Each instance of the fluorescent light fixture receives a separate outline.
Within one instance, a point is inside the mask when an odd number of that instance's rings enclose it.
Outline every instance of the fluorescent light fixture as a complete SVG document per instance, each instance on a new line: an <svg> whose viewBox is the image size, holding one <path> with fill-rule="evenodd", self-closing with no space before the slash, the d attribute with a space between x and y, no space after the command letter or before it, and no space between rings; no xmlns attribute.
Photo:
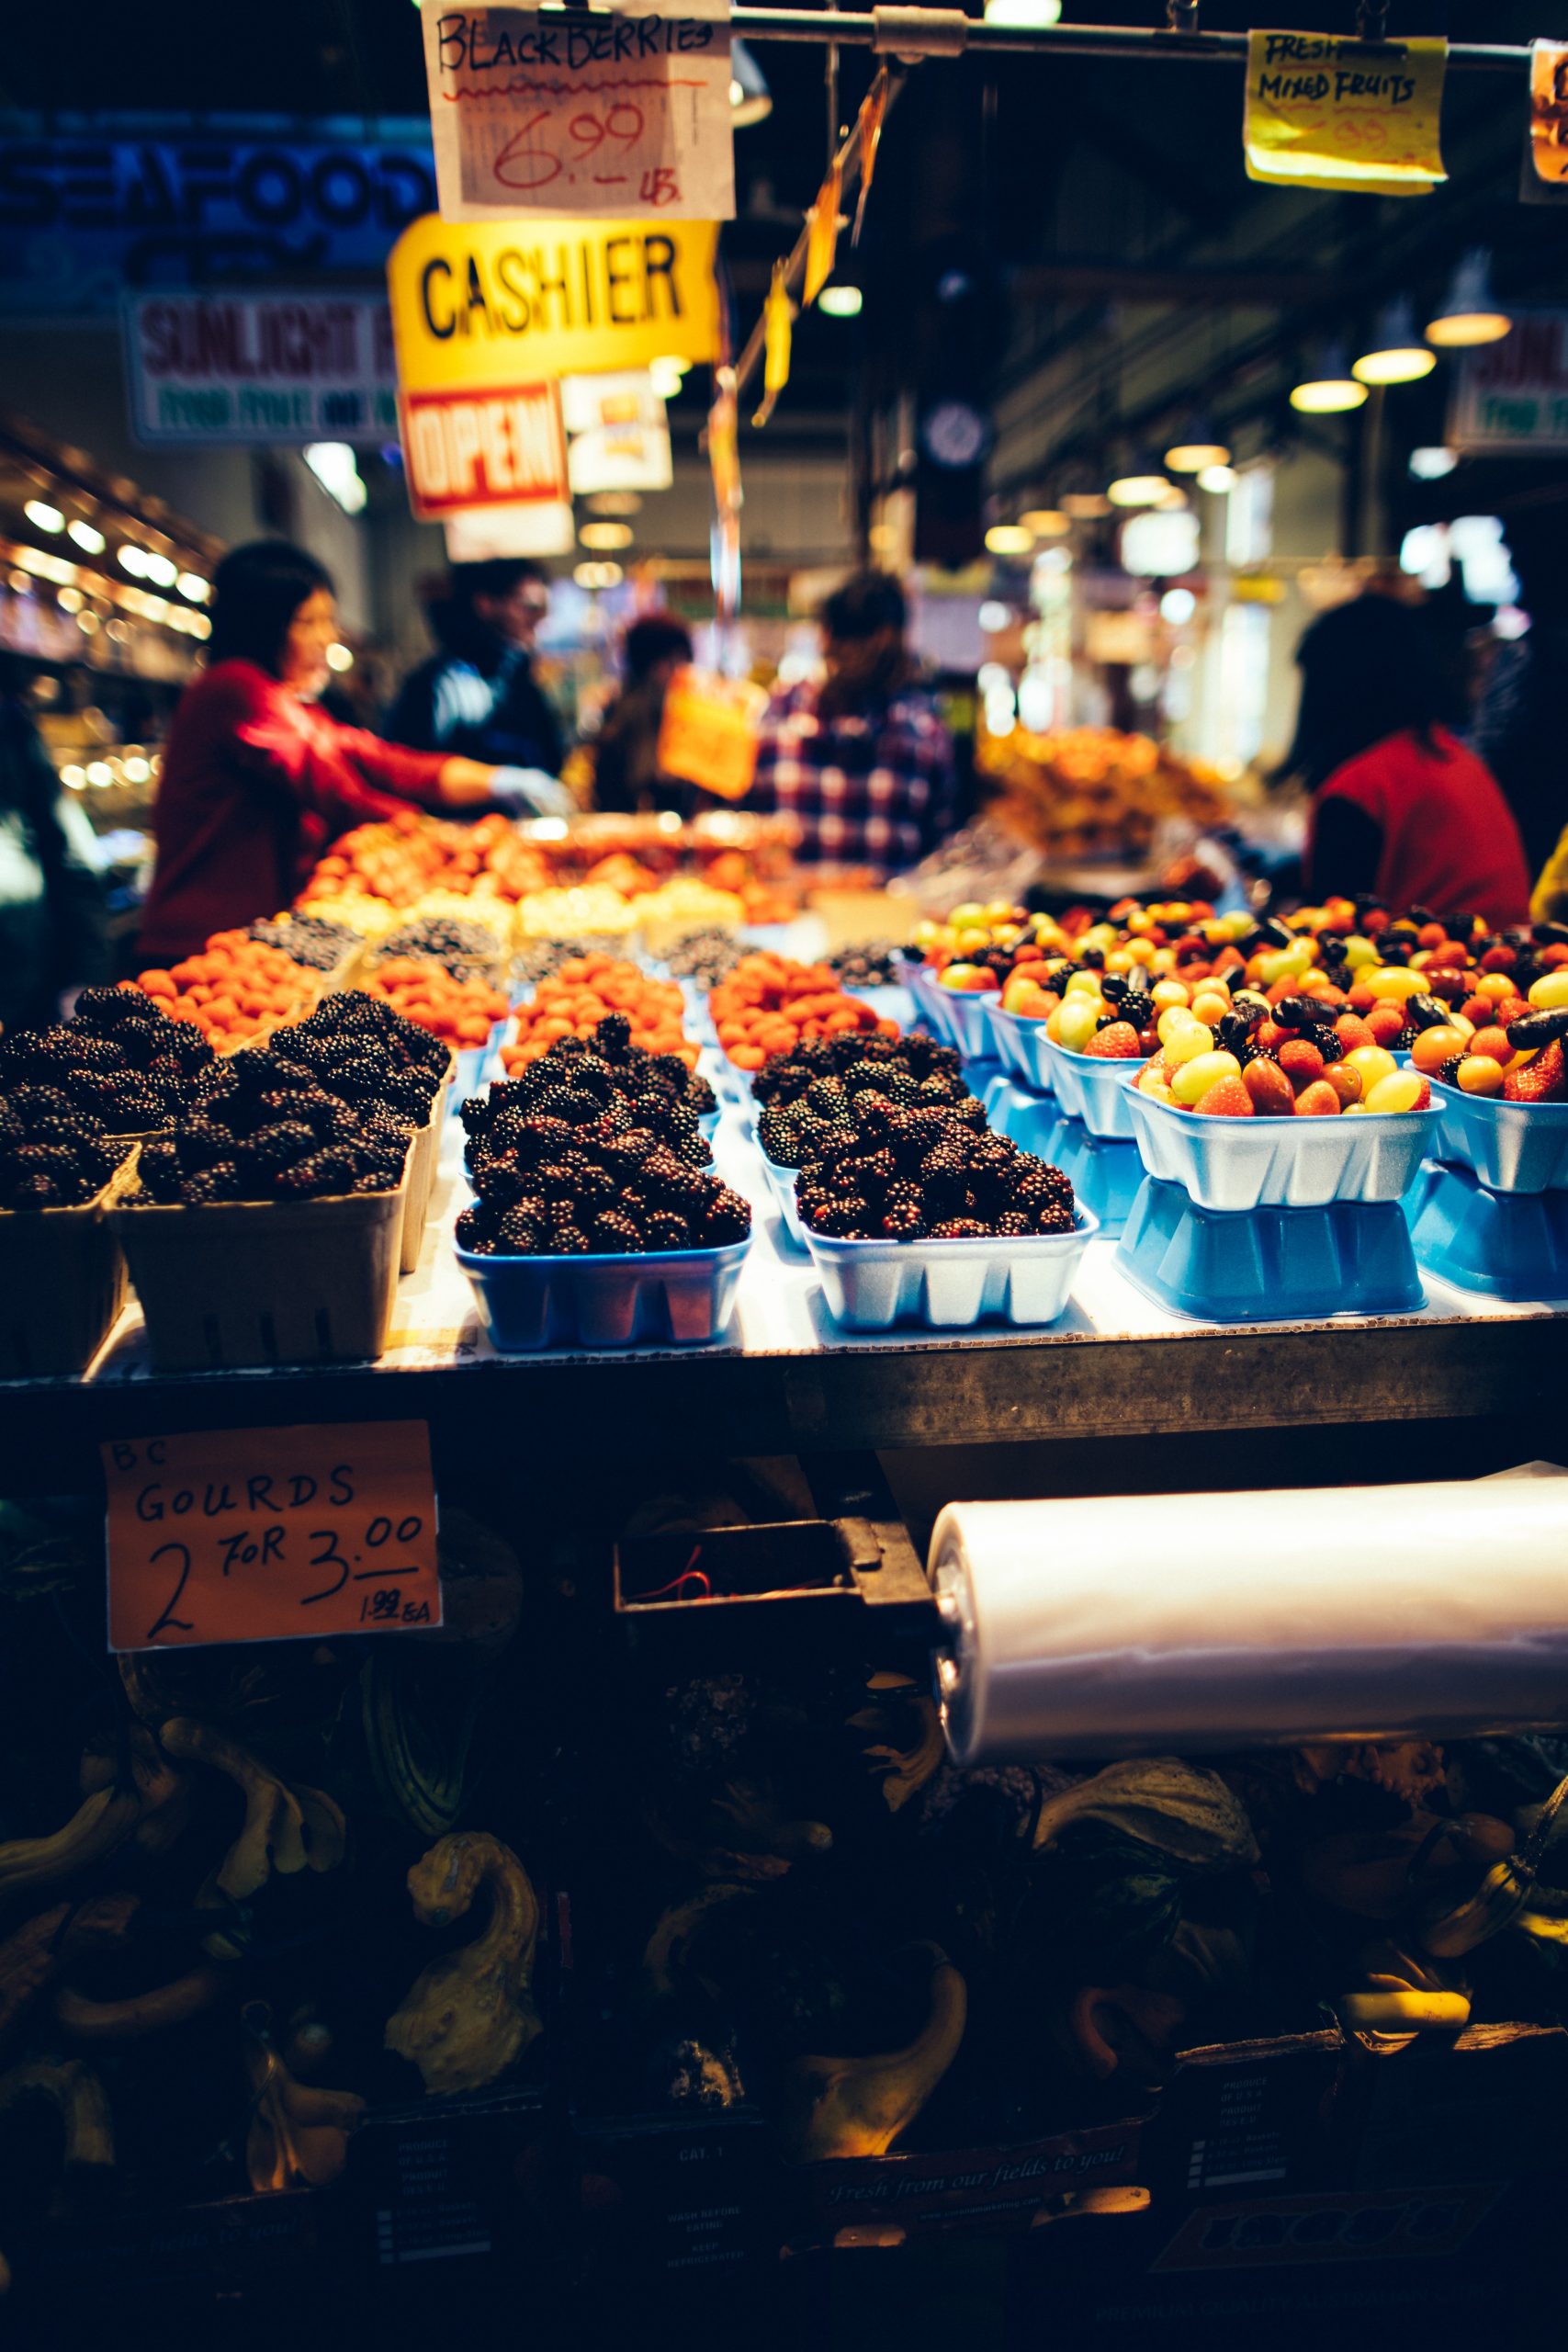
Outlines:
<svg viewBox="0 0 1568 2352"><path fill-rule="evenodd" d="M861 314L863 300L862 289L853 284L839 284L826 286L818 296L816 308L829 316L838 318L852 318Z"/></svg>
<svg viewBox="0 0 1568 2352"><path fill-rule="evenodd" d="M612 561L585 561L577 566L572 576L578 587L589 592L606 590L620 585L624 576L622 566Z"/></svg>
<svg viewBox="0 0 1568 2352"><path fill-rule="evenodd" d="M987 530L985 537L986 548L993 555L1003 558L1024 557L1032 553L1033 548L1033 535L1021 525L997 525Z"/></svg>
<svg viewBox="0 0 1568 2352"><path fill-rule="evenodd" d="M67 524L67 532L73 542L85 553L96 555L103 553L107 543L105 535L94 525L81 518L74 518Z"/></svg>
<svg viewBox="0 0 1568 2352"><path fill-rule="evenodd" d="M144 555L142 575L161 589L174 586L178 576L178 568L169 558L160 553L149 552Z"/></svg>
<svg viewBox="0 0 1568 2352"><path fill-rule="evenodd" d="M1060 511L1073 520L1089 520L1103 518L1111 512L1111 502L1103 492L1078 491L1062 492L1059 501Z"/></svg>
<svg viewBox="0 0 1568 2352"><path fill-rule="evenodd" d="M1134 459L1128 470L1113 479L1109 484L1106 495L1112 505L1122 507L1156 506L1163 503L1169 490L1174 487L1148 458L1141 456Z"/></svg>
<svg viewBox="0 0 1568 2352"><path fill-rule="evenodd" d="M1459 452L1443 446L1419 447L1411 452L1408 461L1408 469L1413 478L1424 481L1437 481L1444 478L1453 471L1459 463Z"/></svg>
<svg viewBox="0 0 1568 2352"><path fill-rule="evenodd" d="M1062 0L986 0L983 17L990 24L1023 29L1048 28L1059 22L1062 15Z"/></svg>
<svg viewBox="0 0 1568 2352"><path fill-rule="evenodd" d="M1220 439L1208 416L1195 413L1185 419L1179 433L1164 453L1164 463L1171 472L1198 475L1207 467L1228 465L1232 455L1231 447Z"/></svg>
<svg viewBox="0 0 1568 2352"><path fill-rule="evenodd" d="M1021 526L1030 531L1036 539L1050 539L1066 536L1071 529L1071 516L1063 507L1029 510L1019 517Z"/></svg>
<svg viewBox="0 0 1568 2352"><path fill-rule="evenodd" d="M1342 345L1332 345L1317 354L1313 373L1295 385L1289 395L1291 405L1301 413L1316 414L1347 412L1360 407L1368 397L1366 387L1350 373Z"/></svg>
<svg viewBox="0 0 1568 2352"><path fill-rule="evenodd" d="M1496 305L1490 285L1490 254L1483 246L1466 251L1457 266L1444 305L1425 328L1426 339L1442 348L1472 347L1500 340L1512 330L1512 318Z"/></svg>
<svg viewBox="0 0 1568 2352"><path fill-rule="evenodd" d="M210 594L210 583L202 576L187 571L180 571L177 577L176 584L181 594L192 603L206 604Z"/></svg>
<svg viewBox="0 0 1568 2352"><path fill-rule="evenodd" d="M25 503L23 511L28 520L41 531L51 535L60 533L65 526L65 516L60 509L40 499L29 499Z"/></svg>
<svg viewBox="0 0 1568 2352"><path fill-rule="evenodd" d="M1417 380L1431 372L1436 364L1435 355L1417 336L1411 303L1404 298L1387 306L1378 317L1371 348L1353 361L1352 375L1363 384L1384 386Z"/></svg>
<svg viewBox="0 0 1568 2352"><path fill-rule="evenodd" d="M305 463L324 491L351 516L362 512L367 503L367 489L358 470L355 450L349 445L332 442L307 446L303 452Z"/></svg>
<svg viewBox="0 0 1568 2352"><path fill-rule="evenodd" d="M136 543L129 542L119 548L118 558L119 563L124 570L134 577L145 577L148 560L147 551Z"/></svg>
<svg viewBox="0 0 1568 2352"><path fill-rule="evenodd" d="M632 527L624 522L602 521L582 524L577 535L582 546L597 553L623 549L632 545L634 535Z"/></svg>
<svg viewBox="0 0 1568 2352"><path fill-rule="evenodd" d="M1213 494L1224 494L1235 488L1240 477L1236 471L1228 462L1204 467L1197 477L1199 488Z"/></svg>

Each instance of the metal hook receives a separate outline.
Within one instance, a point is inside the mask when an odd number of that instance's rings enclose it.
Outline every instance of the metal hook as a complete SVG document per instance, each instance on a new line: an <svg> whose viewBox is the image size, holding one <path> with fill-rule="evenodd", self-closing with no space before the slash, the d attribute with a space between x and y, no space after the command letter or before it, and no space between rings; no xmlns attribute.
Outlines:
<svg viewBox="0 0 1568 2352"><path fill-rule="evenodd" d="M1173 33L1194 35L1199 31L1199 0L1166 0L1167 28Z"/></svg>

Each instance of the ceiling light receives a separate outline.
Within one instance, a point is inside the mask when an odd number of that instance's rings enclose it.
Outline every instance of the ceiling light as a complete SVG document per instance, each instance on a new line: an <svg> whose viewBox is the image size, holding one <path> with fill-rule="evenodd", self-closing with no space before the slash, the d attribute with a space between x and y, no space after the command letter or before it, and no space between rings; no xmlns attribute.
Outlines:
<svg viewBox="0 0 1568 2352"><path fill-rule="evenodd" d="M819 294L816 308L830 317L848 318L859 315L863 308L863 293L859 287L850 284L837 284L825 287Z"/></svg>
<svg viewBox="0 0 1568 2352"><path fill-rule="evenodd" d="M1003 558L1029 556L1033 550L1033 537L1032 532L1021 525L997 525L988 529L985 536L985 547L993 555Z"/></svg>
<svg viewBox="0 0 1568 2352"><path fill-rule="evenodd" d="M1214 494L1223 494L1235 488L1240 477L1228 462L1203 467L1197 477L1199 488Z"/></svg>
<svg viewBox="0 0 1568 2352"><path fill-rule="evenodd" d="M1139 451L1125 470L1113 478L1108 486L1107 496L1113 505L1121 507L1157 506L1163 503L1168 491L1173 488L1149 452Z"/></svg>
<svg viewBox="0 0 1568 2352"><path fill-rule="evenodd" d="M1063 537L1071 530L1071 516L1065 509L1057 508L1029 510L1019 518L1021 526L1030 531L1036 539L1048 539Z"/></svg>
<svg viewBox="0 0 1568 2352"><path fill-rule="evenodd" d="M1197 475L1208 467L1228 465L1232 453L1229 446L1218 437L1209 418L1201 413L1193 413L1185 419L1178 435L1164 454L1165 466L1173 472Z"/></svg>
<svg viewBox="0 0 1568 2352"><path fill-rule="evenodd" d="M730 43L730 70L729 96L732 129L748 128L765 119L771 113L773 102L769 86L750 50L743 40L735 38Z"/></svg>
<svg viewBox="0 0 1568 2352"><path fill-rule="evenodd" d="M584 502L590 514L622 518L635 515L641 510L642 497L635 492L606 492L593 494Z"/></svg>
<svg viewBox="0 0 1568 2352"><path fill-rule="evenodd" d="M118 559L122 568L135 577L145 576L147 559L146 551L137 544L128 542L119 548Z"/></svg>
<svg viewBox="0 0 1568 2352"><path fill-rule="evenodd" d="M977 616L978 626L984 634L997 634L1012 626L1016 616L1012 607L998 600L987 600L979 605Z"/></svg>
<svg viewBox="0 0 1568 2352"><path fill-rule="evenodd" d="M151 551L144 556L142 575L161 588L174 587L178 575L178 568L169 557Z"/></svg>
<svg viewBox="0 0 1568 2352"><path fill-rule="evenodd" d="M581 544L589 549L600 552L624 549L632 544L634 534L630 526L624 522L602 521L586 523L581 526L578 535Z"/></svg>
<svg viewBox="0 0 1568 2352"><path fill-rule="evenodd" d="M1483 246L1469 250L1459 262L1443 306L1425 328L1427 341L1443 348L1468 347L1501 340L1511 331L1512 318L1498 308L1492 294L1489 276L1490 255Z"/></svg>
<svg viewBox="0 0 1568 2352"><path fill-rule="evenodd" d="M1331 413L1358 409L1367 399L1366 388L1350 374L1342 345L1334 344L1315 356L1313 372L1292 389L1289 396L1292 407L1304 413Z"/></svg>
<svg viewBox="0 0 1568 2352"><path fill-rule="evenodd" d="M675 399L681 390L682 371L672 360L656 360L650 364L649 373L651 389L658 397L666 401Z"/></svg>
<svg viewBox="0 0 1568 2352"><path fill-rule="evenodd" d="M95 555L103 553L107 543L105 536L96 526L83 519L77 518L70 521L67 526L69 537L85 552Z"/></svg>
<svg viewBox="0 0 1568 2352"><path fill-rule="evenodd" d="M1069 491L1063 493L1059 500L1060 511L1073 520L1101 519L1111 511L1111 502L1103 492L1076 492Z"/></svg>
<svg viewBox="0 0 1568 2352"><path fill-rule="evenodd" d="M1168 590L1160 600L1160 616L1169 626L1181 627L1191 621L1196 612L1197 599L1192 591L1179 587Z"/></svg>
<svg viewBox="0 0 1568 2352"><path fill-rule="evenodd" d="M343 673L353 668L355 659L352 650L343 642L335 642L327 649L325 657L328 667L334 673Z"/></svg>
<svg viewBox="0 0 1568 2352"><path fill-rule="evenodd" d="M53 535L64 529L65 518L62 511L43 500L28 499L24 505L24 515L39 530Z"/></svg>
<svg viewBox="0 0 1568 2352"><path fill-rule="evenodd" d="M612 561L590 561L578 564L573 574L576 584L584 591L592 592L612 588L619 584L624 577L621 566Z"/></svg>
<svg viewBox="0 0 1568 2352"><path fill-rule="evenodd" d="M1387 306L1378 318L1371 348L1354 361L1351 373L1358 380L1370 385L1390 385L1416 380L1431 372L1436 364L1435 356L1417 336L1411 303L1404 298Z"/></svg>
<svg viewBox="0 0 1568 2352"><path fill-rule="evenodd" d="M368 491L358 470L355 452L350 445L330 442L306 446L303 451L304 461L321 487L348 515L357 514L366 507Z"/></svg>
<svg viewBox="0 0 1568 2352"><path fill-rule="evenodd" d="M178 574L176 584L181 594L191 602L200 604L208 602L210 593L210 584L204 577L188 571L183 571Z"/></svg>
<svg viewBox="0 0 1568 2352"><path fill-rule="evenodd" d="M1443 446L1428 446L1412 449L1408 461L1408 470L1413 478L1423 481L1437 481L1444 478L1453 471L1459 463L1459 452Z"/></svg>
<svg viewBox="0 0 1568 2352"><path fill-rule="evenodd" d="M983 17L989 24L1024 29L1046 28L1059 23L1062 13L1062 0L986 0Z"/></svg>
<svg viewBox="0 0 1568 2352"><path fill-rule="evenodd" d="M1161 492L1154 503L1157 509L1164 511L1175 511L1186 509L1190 503L1185 491L1177 483L1167 481Z"/></svg>

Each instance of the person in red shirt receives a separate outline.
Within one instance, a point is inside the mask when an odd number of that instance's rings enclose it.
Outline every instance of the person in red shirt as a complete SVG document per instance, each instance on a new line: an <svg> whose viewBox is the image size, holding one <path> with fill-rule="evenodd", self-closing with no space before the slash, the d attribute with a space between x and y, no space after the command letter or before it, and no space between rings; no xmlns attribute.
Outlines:
<svg viewBox="0 0 1568 2352"><path fill-rule="evenodd" d="M497 806L527 814L532 806L527 772L405 749L333 720L312 702L330 678L328 652L339 636L330 574L306 552L282 540L265 540L233 549L217 567L208 664L178 705L165 747L154 817L156 862L140 936L142 962L167 965L198 949L212 933L274 914L291 901L330 840L356 823L392 817L410 802L451 813Z"/></svg>
<svg viewBox="0 0 1568 2352"><path fill-rule="evenodd" d="M1455 685L1445 677L1437 639L1421 611L1371 591L1322 616L1303 636L1296 656L1303 681L1295 739L1283 772L1301 775L1314 795L1305 868L1312 897L1373 895L1400 910L1419 907L1436 914L1475 913L1495 926L1529 920L1529 876L1517 824L1495 777L1442 721L1459 717Z"/></svg>

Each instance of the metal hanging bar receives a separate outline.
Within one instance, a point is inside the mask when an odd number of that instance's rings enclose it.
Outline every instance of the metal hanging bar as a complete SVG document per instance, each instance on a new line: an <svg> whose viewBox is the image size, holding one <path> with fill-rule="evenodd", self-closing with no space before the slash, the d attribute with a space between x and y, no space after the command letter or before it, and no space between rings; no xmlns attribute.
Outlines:
<svg viewBox="0 0 1568 2352"><path fill-rule="evenodd" d="M879 7L868 13L739 5L731 11L734 34L750 42L833 43L917 56L1021 52L1067 57L1156 58L1185 62L1245 64L1249 43L1247 32L1179 32L1168 29L1065 24L1029 28L964 17L961 11L942 8ZM1526 73L1531 55L1529 46L1457 42L1448 48L1448 72Z"/></svg>

